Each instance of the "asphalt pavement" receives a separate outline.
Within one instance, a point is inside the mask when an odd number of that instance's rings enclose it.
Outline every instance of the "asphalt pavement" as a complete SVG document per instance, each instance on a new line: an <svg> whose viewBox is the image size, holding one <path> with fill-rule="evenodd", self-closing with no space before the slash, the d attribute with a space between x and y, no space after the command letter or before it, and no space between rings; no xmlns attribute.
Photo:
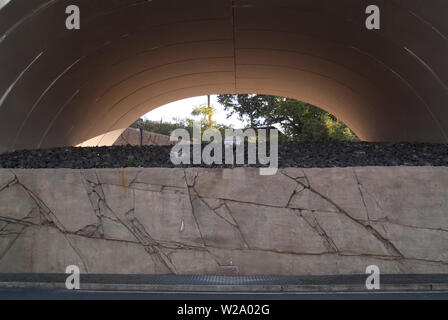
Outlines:
<svg viewBox="0 0 448 320"><path fill-rule="evenodd" d="M80 290L76 291L48 289L24 288L0 288L0 300L230 300L234 301L237 300L448 300L448 291L416 291L360 292L278 292L274 293L262 292L252 292L248 293L240 292L149 292L142 291L140 292L134 291L98 291Z"/></svg>

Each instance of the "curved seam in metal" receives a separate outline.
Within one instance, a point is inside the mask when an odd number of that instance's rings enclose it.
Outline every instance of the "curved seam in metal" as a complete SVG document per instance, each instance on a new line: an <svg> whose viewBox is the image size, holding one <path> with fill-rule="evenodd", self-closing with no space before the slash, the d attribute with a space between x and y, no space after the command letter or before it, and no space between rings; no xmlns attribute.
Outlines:
<svg viewBox="0 0 448 320"><path fill-rule="evenodd" d="M52 82L48 88L44 91L30 110L21 126L20 125L19 131L15 139L14 138L13 146L15 145L19 135L20 135L22 130L24 126L31 114L46 94L56 83L59 80L70 70L77 64L82 60L83 60L90 56L90 54L88 54L78 59L71 65ZM97 48L90 53L96 52L108 45L109 45L113 42L110 42ZM31 65L30 65L20 77L28 70ZM6 98L5 96L4 100L0 101L3 103ZM216 57L219 58L226 58L228 57ZM161 67L164 65L161 65L157 67ZM229 56L228 59L233 57ZM41 53L38 57L40 57ZM32 64L35 62L34 60ZM81 87L84 86L83 84Z"/></svg>
<svg viewBox="0 0 448 320"><path fill-rule="evenodd" d="M430 71L431 77L434 77L434 74L430 70L432 70L427 63L422 60L419 58L416 58L416 56L412 54L403 47L392 41L387 38L380 33L376 31L374 32L379 35L388 42L392 44L397 48L398 48L403 51L406 55L408 55L414 60L418 62L418 65L422 65L425 70L429 71ZM290 34L303 36L303 34L296 32L280 30L264 29L256 29L249 28L245 29L239 29L242 31L250 31L280 33ZM336 42L331 42L327 40L324 38L313 37L307 36L314 39L324 40L330 43L334 43L341 46L348 47L347 45ZM436 77L437 76L435 79L440 85L440 79L440 78L436 73ZM445 84L443 84L444 89L445 88ZM422 61L425 62L422 64ZM429 66L429 70L428 69Z"/></svg>
<svg viewBox="0 0 448 320"><path fill-rule="evenodd" d="M59 1L68 1L66 0L50 0L37 7L28 14L13 25L8 29L5 32L0 38L0 45L4 39L17 29L20 25L24 23L38 12L42 10L46 9L52 5L56 4ZM123 6L117 6L115 10L111 10L105 14L104 15L107 15L112 13L117 12L122 8L128 8L133 7L136 5L132 4L131 5ZM151 2L143 0L141 1L144 1L140 4L150 4ZM97 17L102 15L98 15L94 17L92 18L94 19L89 19L86 21L90 21L93 20Z"/></svg>
<svg viewBox="0 0 448 320"><path fill-rule="evenodd" d="M87 54L80 58L78 59L81 60L91 56L91 54L95 53L104 48L110 45L116 40L120 39L123 36L118 36L120 37L113 39L115 40L110 40L103 44L98 47L95 48ZM162 26L173 25L181 23L182 23L186 22L184 21L180 22L176 22L174 23L157 25L156 27ZM207 19L205 20L196 20L201 22L206 21L210 21L223 20L221 19ZM191 22L193 20L186 20L187 22ZM54 1L60 1L58 0L51 0ZM151 26L152 29L155 26ZM57 39L59 39L64 37L60 37ZM160 48L161 48L165 46L160 46ZM176 45L175 43L171 45ZM134 33L132 34L137 34L135 33Z"/></svg>
<svg viewBox="0 0 448 320"><path fill-rule="evenodd" d="M22 24L26 22L29 18L33 17L35 14L41 10L45 9L60 0L50 0L38 7L30 13L21 19L17 22L11 27L5 31L5 32L0 38L0 46L4 40Z"/></svg>
<svg viewBox="0 0 448 320"><path fill-rule="evenodd" d="M331 42L325 39L314 37L309 38L317 39L331 43L333 43L339 46L350 48L355 50L363 55L367 56L372 60L382 65L393 74L402 82L408 87L410 88L416 97L423 101L421 97L417 92L417 90L412 87L407 80L396 71L392 68L386 63L376 58L371 54L354 46L348 46L335 42ZM266 29L244 29L247 31L264 31L274 33L284 33L293 35L304 36L301 34L296 32L284 31L278 31ZM429 108L429 107L425 101L425 105ZM414 56L413 59L418 61ZM408 51L407 53L409 56L410 54ZM418 63L421 64L421 62Z"/></svg>
<svg viewBox="0 0 448 320"><path fill-rule="evenodd" d="M404 48L406 52L408 52L412 56L429 71L430 71L433 76L435 76L439 83L443 85L445 89L447 89L446 88L441 80L433 70L422 60L417 56L405 48ZM98 17L107 15L117 11L119 11L114 9L100 15L98 15L94 18L89 19L89 21L92 21L98 18ZM142 2L140 3L135 3L125 6L120 7L123 8L129 8L137 6L135 5L148 4L148 2ZM357 25L351 21L352 20L346 19L342 19L351 24ZM284 8L291 9L288 7L278 6L274 6L274 7L279 8ZM235 41L235 36L236 26L234 23L234 39ZM174 24L183 23L184 22L177 22L175 23L166 24L166 25L170 25ZM381 34L379 34L380 36L389 41L386 37ZM51 2L58 1L56 0L52 0L48 2L47 3L48 5ZM211 19L212 21L219 20L223 20L221 19ZM292 7L290 7L294 10L296 10L296 8ZM151 26L152 29L156 26ZM208 21L206 20L199 20L202 21ZM235 60L236 58L236 52L235 54ZM232 5L234 4L232 0ZM235 73L236 75L236 71L235 69ZM314 11L313 14L315 14ZM240 29L243 30L245 29ZM131 33L134 34L136 33ZM390 42L393 43L395 42Z"/></svg>
<svg viewBox="0 0 448 320"><path fill-rule="evenodd" d="M407 10L409 9L403 7L398 1L394 0L393 1L393 2L397 8L398 7L401 8L402 11L407 12L411 15L413 16L422 23L426 25L436 33L442 38L445 40L448 40L448 36L447 38L441 31L428 21L411 10Z"/></svg>
<svg viewBox="0 0 448 320"><path fill-rule="evenodd" d="M447 140L447 137L443 128L437 120L432 112L430 107L423 99L419 94L417 90L404 78L397 72L382 61L376 58L367 52L367 53L355 47L350 47L365 55L384 66L402 82L418 97L420 101L424 103L427 110L430 114L432 118L436 121L443 135ZM447 88L443 82L434 70L423 60L409 49L405 47L399 49L404 49L405 51L422 65L426 70L430 72L433 77L437 80L439 84L443 86L446 93ZM48 88L43 92L36 103L28 114L25 120L20 128L18 135L20 135L21 131L27 120L30 116L34 109L40 102L49 90L55 85L58 80L64 76L62 73L56 80L52 82ZM33 61L18 77L14 83L12 87L8 88L0 101L0 108L4 102L14 86L27 71L35 61ZM123 8L127 8L134 7L138 5L146 4L149 2L145 1L146 2L139 2L120 7ZM38 11L44 7L50 6L54 2L59 0L50 0L35 10ZM7 30L13 32L17 26L15 24L13 27ZM0 45L5 37L6 39L6 32L0 40ZM104 14L105 15L109 14L113 12L117 12L119 10L114 10ZM44 53L42 52L34 59L36 60ZM438 32L438 30L434 28L429 24L434 31ZM439 33L446 41L446 39L443 34ZM407 11L414 16L419 17L415 15L410 11ZM93 20L100 16L103 16L103 14L96 16ZM76 64L85 56L74 63ZM235 79L237 71L235 68ZM383 37L388 41L387 37ZM352 91L352 88L347 87ZM425 19L421 21L426 22ZM236 60L236 55L234 56L235 60ZM289 69L295 69L290 67L289 67ZM319 76L321 74L315 73ZM236 79L235 81L235 88L236 86ZM61 111L59 109L58 115ZM278 67L284 67L282 66L275 66ZM273 7L279 7L278 5ZM278 30L274 32L279 32ZM250 63L246 65L251 65ZM301 68L297 70L302 70ZM64 73L68 71L67 69ZM329 78L333 80L335 79ZM27 17L23 18L26 19ZM153 26L150 27L153 28Z"/></svg>
<svg viewBox="0 0 448 320"><path fill-rule="evenodd" d="M288 52L306 56L308 56L327 61L348 71L353 74L358 76L363 79L374 87L378 86L368 78L361 74L352 70L337 62L320 56L304 53L294 50L271 49L261 48L238 48L238 50L256 50L263 51L261 50L269 51ZM169 65L185 62L199 60L203 60L225 58L232 58L232 56L225 56L221 57L216 57L196 58L176 61L161 65L158 65L150 68L144 69L121 80L105 90L99 95L95 102L99 101L101 98L115 87L132 78L147 71L156 69L164 66ZM245 65L241 64L235 63L235 67L238 65ZM237 70L235 69L235 74Z"/></svg>
<svg viewBox="0 0 448 320"><path fill-rule="evenodd" d="M305 73L309 73L315 75L331 80L336 83L346 88L350 91L361 97L364 97L364 95L359 93L354 89L348 85L342 82L324 74L301 68L284 66L271 64L237 64L237 66L250 66L267 67L271 67L285 69L301 71ZM255 77L251 78L239 77L241 79L273 79L273 78L266 77L268 78L263 78Z"/></svg>
<svg viewBox="0 0 448 320"><path fill-rule="evenodd" d="M192 59L177 61L172 63L161 65L160 65L141 71L134 75L122 80L121 81L116 83L112 86L100 94L100 97L104 96L106 93L116 86L132 78L132 77L142 73L146 71L153 70L162 67L166 65L179 63L180 62L184 62L192 60L198 60L207 59L209 58L200 58L198 59ZM210 58L208 59L226 58L233 58L230 56L226 57L214 57ZM364 79L369 80L363 76L359 75ZM339 64L334 62L334 63L343 67L345 67ZM101 99L97 99L95 102L99 101ZM322 59L325 60L327 59L319 57ZM242 49L246 49L244 48L239 48ZM175 45L177 44L173 44L171 45ZM332 60L328 60L326 61L330 61ZM236 69L235 72L236 74Z"/></svg>
<svg viewBox="0 0 448 320"><path fill-rule="evenodd" d="M109 111L113 110L117 105L126 99L132 96L138 92L143 90L154 85L155 84L172 80L177 78L181 78L192 75L204 74L223 73L229 73L234 71L212 71L210 72L204 72L198 73L184 74L180 76L172 77L157 81L146 85L135 90L122 98L112 105L108 110ZM361 97L365 96L358 93L358 92L349 86L331 77L315 72L299 68L294 68L281 66L271 65L249 64L237 64L237 66L242 66L246 65L251 66L259 66L276 67L286 69L299 70L308 73L316 75L333 81L348 89L350 91Z"/></svg>
<svg viewBox="0 0 448 320"><path fill-rule="evenodd" d="M134 32L129 34L127 34L127 36L131 36L139 33L147 31L148 29L174 25L186 23L196 22L217 21L221 20L225 20L224 18L221 18L217 19L194 19L184 20L173 22L163 24L153 25L152 25L145 29L141 31ZM107 41L107 42L91 51L90 53L94 53L111 44L116 40L121 39L123 35L121 35L113 40L111 40ZM105 14L99 16L105 16L119 10L114 10L116 11L111 11ZM67 36L62 36L57 38L54 40L59 40L64 38ZM50 4L50 2L56 2L61 0L51 0L46 4ZM42 9L43 9L48 6L42 6L42 8L36 9L36 11ZM83 59L89 56L89 54L88 54L86 55L79 59ZM132 5L128 5L130 6L126 6L123 8L129 8L134 6ZM147 4L150 2L145 1L145 2L141 4ZM89 19L89 22L94 20L96 19ZM1 43L1 38L0 40L0 45Z"/></svg>
<svg viewBox="0 0 448 320"><path fill-rule="evenodd" d="M364 96L360 94L359 93L348 86L330 77L317 73L310 71L297 68L296 69L304 72L307 73L313 74L333 81L345 87L354 94L362 98L360 99L365 100ZM112 106L112 108L125 99L131 96L142 89L144 88L141 88L125 97ZM139 106L139 104L129 109L129 110L126 114L131 111L135 108ZM115 122L109 129L113 127L121 118ZM168 79L166 80L162 80L165 81L170 80L172 79ZM274 64L273 67L277 67ZM258 65L260 66L264 66L265 65ZM295 68L288 68L290 69L294 69ZM265 66L270 66L271 65L267 65ZM87 130L90 132L90 129ZM212 72L210 73L214 73L216 72ZM147 87L149 86L145 86L145 88ZM241 65L236 65L239 66ZM153 84L149 85L150 86ZM144 100L147 101L149 100Z"/></svg>
<svg viewBox="0 0 448 320"><path fill-rule="evenodd" d="M24 75L32 66L42 55L45 52L42 52L38 54L19 75L16 79L7 89L0 99L0 110L9 95L15 86L21 79Z"/></svg>
<svg viewBox="0 0 448 320"><path fill-rule="evenodd" d="M270 87L265 87L261 90L260 94L269 94L280 95L285 98L288 98L296 100L298 98L290 95L291 91L287 90L277 89L273 89ZM238 87L238 92L250 93L254 92L258 90L260 91L260 89L258 89L247 87ZM321 105L320 107L324 110L329 110L328 106ZM307 103L312 104L312 102L308 101L306 101L300 100ZM333 113L338 111L332 111L328 113L335 114ZM354 131L351 126L349 126L351 130L353 130ZM342 118L337 118L342 121ZM359 136L358 132L354 132L358 135ZM348 123L343 122L346 124Z"/></svg>
<svg viewBox="0 0 448 320"><path fill-rule="evenodd" d="M355 90L353 89L349 86L339 81L325 75L318 73L298 68L290 68L281 66L269 65L257 65L260 66L267 66L283 68L304 71L302 72L313 74L321 77L326 78L335 82L346 88L354 94L361 98L362 100L366 100L366 98ZM187 74L189 75L184 75L177 77L165 79L149 84L143 87L141 87L124 97L112 105L108 110L109 111L113 110L117 105L126 99L138 92L142 90L160 82L170 81L170 80L181 77L187 76L193 74ZM233 72L231 71L221 71L228 73ZM237 66L242 66L245 64L237 64ZM204 74L210 73L217 73L215 72L207 72L207 73ZM88 131L92 130L89 127ZM205 73L197 73L199 74L203 74ZM249 65L251 64L246 64ZM255 65L257 64L252 64Z"/></svg>
<svg viewBox="0 0 448 320"><path fill-rule="evenodd" d="M413 87L411 84L396 71L380 60L356 47L352 47L353 49L358 51L364 54L370 58L371 59L381 64L387 68L394 74L408 87L409 87L414 94L424 105L434 122L435 122L446 141L448 142L448 137L446 133L441 124L435 116L430 107L426 102Z"/></svg>
<svg viewBox="0 0 448 320"><path fill-rule="evenodd" d="M414 16L424 24L428 25L432 30L442 38L447 41L448 41L448 37L446 36L439 30L433 25L429 22L422 18L412 11L409 11L410 14Z"/></svg>
<svg viewBox="0 0 448 320"><path fill-rule="evenodd" d="M122 98L108 108L108 111L112 111L117 105L126 99L132 96L138 92L148 88L156 84L162 83L164 82L182 78L190 76L207 74L226 73L232 73L235 71L231 70L217 70L215 71L199 72L182 74L177 76L165 78L148 84L144 86L140 87Z"/></svg>
<svg viewBox="0 0 448 320"><path fill-rule="evenodd" d="M76 90L74 94L71 96L69 98L58 111L53 118L42 136L41 140L40 141L37 146L37 148L40 148L53 125L59 116L70 102L79 94L80 90L79 88L78 90Z"/></svg>
<svg viewBox="0 0 448 320"><path fill-rule="evenodd" d="M101 95L100 93L100 97L104 96L108 91L112 90L113 86L105 90ZM155 69L159 67L163 67L165 65L159 65L145 70L147 71ZM193 59L188 59L190 60L182 60L171 63L170 64L175 64L181 62L186 62L191 60ZM226 57L213 57L209 59L222 58L233 58L230 56ZM100 50L100 49L104 47L105 46L101 46L91 52L95 52ZM82 60L91 56L91 54L89 54L79 59ZM91 81L90 80L81 85L82 88L90 82ZM174 43L172 44L166 46L174 46L178 45L180 43ZM117 85L127 80L125 79L114 85ZM363 78L369 82L368 78L361 76ZM95 102L99 101L101 99L97 99ZM197 43L195 42L187 42L190 43ZM242 49L248 49L246 48L239 48ZM141 73L145 71L143 71L138 73L137 74ZM325 60L324 58L318 57L320 58ZM161 46L157 49L162 48ZM184 44L185 43L181 43L180 44ZM292 52L296 52L298 51L294 51ZM204 58L200 58L198 59L202 59ZM128 78L132 78L132 76ZM169 65L168 64L164 64L167 65ZM332 60L327 60L330 61ZM236 74L236 69L235 72Z"/></svg>
<svg viewBox="0 0 448 320"><path fill-rule="evenodd" d="M215 21L226 20L224 19L194 19L192 20L186 20L178 21L170 23L156 25L152 25L148 26L148 28L131 33L126 34L126 38L140 33L147 32L152 29L161 27L172 26L179 24L190 23L200 22ZM123 34L115 37L110 40L108 40L99 46L90 51L92 53L97 51L104 47L108 46L118 40L123 39ZM69 36L63 35L54 39L53 43L56 43L52 46L48 47L46 51L53 49L55 47L60 48L61 45L57 42ZM84 56L89 56L89 53ZM208 41L214 41L213 39ZM59 0L54 0L57 1ZM221 40L216 40L219 41ZM1 40L0 43L1 45ZM164 46L159 46L162 47Z"/></svg>
<svg viewBox="0 0 448 320"><path fill-rule="evenodd" d="M218 57L214 58L210 58L210 59L223 58L231 58L229 57ZM190 60L185 60L179 62L187 62L191 60L195 60L193 59L188 59ZM81 84L81 88L85 86L89 81L88 81L82 85ZM73 99L69 99L71 100L66 103L71 103ZM95 99L95 103L99 101L101 99L97 99L96 101ZM166 65L161 65L157 67L162 67ZM198 58L200 59L196 59L198 60L202 60L202 58ZM174 64L179 63L177 62L173 62L175 63L171 63ZM59 111L58 114L59 115L61 111ZM66 107L65 105L64 108ZM53 120L52 122L54 122Z"/></svg>
<svg viewBox="0 0 448 320"><path fill-rule="evenodd" d="M51 82L50 84L39 97L30 110L27 114L24 120L19 128L18 132L15 137L12 147L14 148L19 137L26 123L35 109L42 100L44 97L53 87L58 81L60 79L82 59L78 59L68 67Z"/></svg>
<svg viewBox="0 0 448 320"><path fill-rule="evenodd" d="M345 66L344 64L340 63L337 61L329 59L326 57L320 56L313 54L305 53L301 51L295 50L278 49L272 48L252 48L248 47L244 48L242 47L237 50L241 50L272 51L279 52L292 53L298 55L300 55L312 57L317 59L326 61L335 65L343 69L344 69L350 73L360 77L361 78L370 84L371 86L379 89L379 88L376 83L372 82L369 78L362 74Z"/></svg>
<svg viewBox="0 0 448 320"><path fill-rule="evenodd" d="M155 84L157 84L173 80L179 79L193 75L209 74L224 73L231 73L234 71L215 71L211 72L207 72L188 74L184 74L179 76L167 78L162 80L157 81L148 85L137 90L138 91L147 87L149 87ZM131 96L136 92L132 93L126 97L122 99L116 103L110 108L112 108L119 103L130 96ZM90 132L91 130L92 123L91 123L86 127L88 127L87 132ZM112 109L109 108L106 114Z"/></svg>
<svg viewBox="0 0 448 320"><path fill-rule="evenodd" d="M120 81L115 83L102 92L95 101L96 102L100 101L102 97L103 97L109 92L113 90L114 88L131 79L146 72L151 71L162 68L166 66L174 65L183 63L187 62L198 61L206 60L225 59L229 59L234 57L232 56L220 56L216 57L201 57L182 60L179 60L168 63L163 64L154 66L152 67L143 69L138 72L120 80Z"/></svg>
<svg viewBox="0 0 448 320"><path fill-rule="evenodd" d="M196 60L211 59L228 58L232 58L232 56L227 56L229 57L219 57L203 58L199 58ZM73 64L75 64L86 58L90 56L91 55L86 55L76 60L78 61ZM196 59L186 59L188 60L178 61L173 63L173 64L181 62L186 62L191 61ZM155 69L158 67L162 67L166 65L168 64L166 64L164 65L160 65L153 68L151 69ZM94 51L97 51L104 47L105 46L102 46L98 48ZM82 87L88 83L90 82L88 80L87 82L80 86ZM56 81L60 79L62 76L61 74ZM47 88L46 92L42 93L45 94L49 89ZM53 81L52 85L56 84ZM174 46L177 44L171 44ZM68 70L65 71L65 72L66 73ZM150 69L149 69L147 70L152 70ZM69 69L71 69L70 67ZM41 98L43 98L42 96ZM32 110L31 111L32 113Z"/></svg>
<svg viewBox="0 0 448 320"><path fill-rule="evenodd" d="M167 91L154 96L132 107L116 120L113 125L111 125L105 134L106 134L111 131L111 130L118 122L135 109L147 103L152 100L164 95L188 89L199 88L203 87L204 88L211 86L231 85L234 83L230 82L221 82L219 83L212 83L205 85L204 84L200 85L185 87ZM161 106L157 106L153 110L159 107ZM98 144L100 144L102 140L100 140Z"/></svg>
<svg viewBox="0 0 448 320"><path fill-rule="evenodd" d="M97 102L108 92L117 86L132 78L145 72L159 68L164 66L169 65L185 62L198 60L219 59L232 58L232 56L225 56L221 57L214 57L198 58L183 60L176 61L162 65L158 65L150 68L144 69L117 82L99 95L99 98L94 101ZM370 79L364 76L345 67L345 66L334 61L326 58L314 55L303 53L299 51L292 51L278 49L250 48L240 48L237 50L260 50L286 52L290 52L306 56L314 57L323 60L330 62L358 76L363 79L367 82L371 84L372 86L377 88L377 85L373 83ZM235 63L235 68L240 65L247 65L245 64L241 64ZM286 68L296 69L295 67L281 66ZM279 66L281 65L271 65L274 66ZM235 76L236 80L237 78L236 74ZM257 63L253 65L258 65ZM235 69L235 74L237 70ZM249 65L253 64L246 64Z"/></svg>
<svg viewBox="0 0 448 320"><path fill-rule="evenodd" d="M414 13L414 12L404 8L399 4L393 1L396 7L404 13L408 13L411 16L430 26L430 28L446 40L448 40L447 37L430 23L418 15ZM300 8L288 6L280 5L260 6L262 5L252 5L249 7L266 8L278 8L290 11L291 10L298 12L303 12ZM354 23L353 20L345 17L336 12L326 10L327 16L334 17L335 13L339 17L337 18L348 22L351 24L359 26L359 24ZM314 11L307 11L308 14L313 14L317 15L318 14L322 15L321 13L317 13ZM324 8L325 11L325 5ZM245 6L248 7L250 6Z"/></svg>
<svg viewBox="0 0 448 320"><path fill-rule="evenodd" d="M404 47L405 50L417 60L428 70L444 89L445 93L447 93L448 92L448 88L440 78L437 74L425 61L412 51L406 47Z"/></svg>
<svg viewBox="0 0 448 320"><path fill-rule="evenodd" d="M236 17L235 2L234 0L230 0L231 10L231 14L232 20L231 18L232 30L233 50L234 70L235 77L234 78L234 87L236 91L237 85L237 75L236 77L237 71L237 64L236 66L237 55L236 32L237 28L236 23Z"/></svg>
<svg viewBox="0 0 448 320"><path fill-rule="evenodd" d="M443 82L434 70L424 61L414 53L406 47L402 48L415 59L429 71L433 77L435 77L439 84L443 85L444 89L447 90L447 88ZM152 2L144 1L142 2L134 3L124 6L117 6L117 8L129 8L134 7L138 5L150 4ZM28 16L32 15L36 12L47 7L58 0L51 0L39 7ZM101 16L109 15L115 12L119 11L119 9L115 9L96 16L88 20L89 22L94 20ZM383 38L401 48L399 45L381 33L377 32L378 35ZM272 7L279 8L297 10L295 7L277 6ZM359 25L354 23L349 19L343 18L343 20L353 25ZM233 22L234 28L234 40L235 38L236 26ZM234 12L236 10L233 8L234 2L232 0L231 6ZM414 14L415 17L420 20L425 21L418 16ZM168 25L175 24L184 22L177 22L175 23L166 24ZM210 19L213 21L223 19ZM151 26L152 29L156 26ZM409 13L411 11L405 11ZM206 20L200 20L203 21L208 21ZM0 43L2 41L0 38ZM434 30L438 31L437 29Z"/></svg>
<svg viewBox="0 0 448 320"><path fill-rule="evenodd" d="M128 7L132 7L132 4L131 6L127 6L126 9ZM109 13L113 12L115 11L111 11ZM235 76L236 74L236 69L235 71ZM235 86L236 84L236 79L235 81ZM212 19L215 20L217 19ZM153 27L155 26L150 26ZM106 15L106 14L105 13L105 15ZM348 20L347 19L347 21L348 21ZM178 22L177 21L177 23L178 23ZM236 57L235 56L235 58L236 58ZM44 93L45 95L45 92Z"/></svg>
<svg viewBox="0 0 448 320"><path fill-rule="evenodd" d="M199 40L179 42L175 42L164 45L153 47L150 49L143 50L136 53L131 56L124 58L118 62L114 63L110 66L116 66L121 64L138 56L140 56L151 52L157 50L164 48L168 48L173 47L180 45L193 44L206 43L221 42L228 41L232 41L232 39L228 38L221 38L223 39L207 40Z"/></svg>

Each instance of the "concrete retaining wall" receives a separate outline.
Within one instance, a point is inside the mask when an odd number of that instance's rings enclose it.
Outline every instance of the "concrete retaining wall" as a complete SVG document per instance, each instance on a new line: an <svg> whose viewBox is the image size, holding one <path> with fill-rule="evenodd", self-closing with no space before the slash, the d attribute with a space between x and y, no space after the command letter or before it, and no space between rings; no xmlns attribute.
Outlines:
<svg viewBox="0 0 448 320"><path fill-rule="evenodd" d="M205 169L47 170L0 170L0 273L62 273L68 265L78 265L82 271L90 273L149 274L306 275L359 274L370 264L378 265L382 273L448 273L448 168L418 167L366 167L341 169L282 169L276 176L259 176L259 170L250 168L226 169Z"/></svg>
<svg viewBox="0 0 448 320"><path fill-rule="evenodd" d="M114 146L129 145L137 146L142 145L156 145L160 146L173 145L174 143L170 141L170 136L160 134L143 130L141 135L139 129L131 128L127 128L118 138L113 144Z"/></svg>

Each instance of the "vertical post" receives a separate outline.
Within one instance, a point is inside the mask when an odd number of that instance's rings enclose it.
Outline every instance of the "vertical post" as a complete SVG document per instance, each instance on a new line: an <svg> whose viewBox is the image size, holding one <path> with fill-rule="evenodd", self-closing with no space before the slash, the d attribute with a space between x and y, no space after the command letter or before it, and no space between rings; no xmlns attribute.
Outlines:
<svg viewBox="0 0 448 320"><path fill-rule="evenodd" d="M140 146L144 145L143 144L143 130L140 126Z"/></svg>
<svg viewBox="0 0 448 320"><path fill-rule="evenodd" d="M140 117L138 121L138 126L140 134L140 146L144 145L143 144L143 136L142 121L143 121Z"/></svg>

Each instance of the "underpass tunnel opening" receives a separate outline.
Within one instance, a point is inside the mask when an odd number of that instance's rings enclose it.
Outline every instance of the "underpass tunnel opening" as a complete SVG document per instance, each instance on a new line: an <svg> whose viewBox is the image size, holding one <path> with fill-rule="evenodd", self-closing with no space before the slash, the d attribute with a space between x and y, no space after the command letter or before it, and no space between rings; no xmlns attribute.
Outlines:
<svg viewBox="0 0 448 320"><path fill-rule="evenodd" d="M171 145L170 136L176 129L186 129L191 132L194 122L204 129L219 129L224 136L226 129L255 129L278 128L281 142L292 141L310 142L315 141L359 141L357 135L344 123L335 116L318 107L305 102L285 97L262 95L253 93L247 94L212 95L193 97L176 101L146 112L134 120L130 126L105 133L81 143L76 147L100 147L126 144L137 145L156 144ZM263 106L265 110L254 110L255 106ZM224 104L220 99L226 99Z"/></svg>
<svg viewBox="0 0 448 320"><path fill-rule="evenodd" d="M0 58L2 69L0 80L0 153L15 150L77 145L110 132L120 132L147 111L170 102L194 96L213 94L259 93L292 98L321 107L345 123L364 141L447 142L448 120L448 40L448 23L442 14L448 12L448 2L435 0L431 7L423 5L421 1L380 1L382 29L368 31L365 26L367 1L344 0L344 6L333 1L251 0L189 0L124 0L109 2L94 2L86 0L60 1L33 0L29 1L12 1L0 9ZM81 13L81 29L69 31L65 26L67 5L78 5Z"/></svg>

